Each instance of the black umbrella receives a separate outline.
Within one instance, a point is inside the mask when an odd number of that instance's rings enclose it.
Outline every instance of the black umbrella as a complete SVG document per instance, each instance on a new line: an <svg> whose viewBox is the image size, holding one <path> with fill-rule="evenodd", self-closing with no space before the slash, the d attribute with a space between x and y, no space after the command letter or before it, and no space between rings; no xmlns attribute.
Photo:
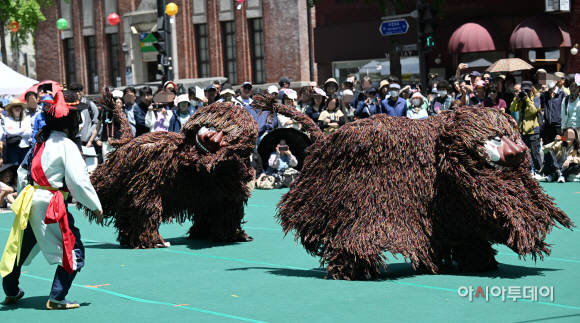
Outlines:
<svg viewBox="0 0 580 323"><path fill-rule="evenodd" d="M268 161L271 154L276 151L276 147L283 138L285 140L291 152L296 158L299 164L294 168L300 171L302 169L303 163L308 154L306 150L312 143L307 134L293 128L278 128L266 135L261 141L258 147L258 152L262 160L265 169L267 169Z"/></svg>

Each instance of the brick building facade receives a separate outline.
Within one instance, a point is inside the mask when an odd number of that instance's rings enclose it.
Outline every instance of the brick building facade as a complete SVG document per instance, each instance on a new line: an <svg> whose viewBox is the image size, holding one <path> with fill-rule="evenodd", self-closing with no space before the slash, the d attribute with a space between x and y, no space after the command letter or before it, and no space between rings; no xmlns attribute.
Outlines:
<svg viewBox="0 0 580 323"><path fill-rule="evenodd" d="M173 63L175 79L192 79L225 76L231 84L240 84L247 80L257 84L276 83L280 77L286 76L296 81L310 81L309 47L307 11L306 1L245 0L237 10L238 2L234 0L174 0L179 8L178 14L172 19ZM39 80L52 79L62 83L80 82L84 84L86 93L96 93L102 85L123 86L130 84L141 84L158 80L157 71L156 52L141 52L141 40L156 27L157 13L157 0L91 0L69 1L60 0L44 11L47 20L41 23L36 33L36 51ZM115 26L109 25L106 20L108 15L114 12L121 16L121 22ZM56 29L56 22L61 17L68 21L69 27L62 32ZM310 17L316 17L313 9Z"/></svg>

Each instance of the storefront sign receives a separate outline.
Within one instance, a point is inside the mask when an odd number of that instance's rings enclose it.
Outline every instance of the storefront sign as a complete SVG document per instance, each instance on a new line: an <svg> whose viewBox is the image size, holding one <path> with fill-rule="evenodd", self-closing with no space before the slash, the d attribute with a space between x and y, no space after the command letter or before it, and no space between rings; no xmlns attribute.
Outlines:
<svg viewBox="0 0 580 323"><path fill-rule="evenodd" d="M153 44L158 41L157 40L153 34L154 33L144 33L140 34L140 40L141 52L156 52L157 50Z"/></svg>
<svg viewBox="0 0 580 323"><path fill-rule="evenodd" d="M569 12L570 10L570 0L545 0L545 12Z"/></svg>

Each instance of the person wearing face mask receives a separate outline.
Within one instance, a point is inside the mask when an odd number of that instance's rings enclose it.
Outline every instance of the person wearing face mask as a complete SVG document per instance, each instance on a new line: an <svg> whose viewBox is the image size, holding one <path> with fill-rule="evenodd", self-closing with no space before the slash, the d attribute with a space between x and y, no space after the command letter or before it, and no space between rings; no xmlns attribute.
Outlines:
<svg viewBox="0 0 580 323"><path fill-rule="evenodd" d="M556 180L560 183L564 183L569 175L577 176L580 169L580 157L579 152L580 146L580 142L578 138L578 132L573 128L568 128L563 131L563 136L556 136L555 141L542 147L544 154L544 163L540 173L546 176L544 179L548 182L552 182Z"/></svg>
<svg viewBox="0 0 580 323"><path fill-rule="evenodd" d="M354 114L356 119L361 119L368 118L376 114L382 113L380 105L376 97L376 90L373 88L368 88L365 90L365 94L366 98L365 101L360 101Z"/></svg>
<svg viewBox="0 0 580 323"><path fill-rule="evenodd" d="M561 111L562 104L567 96L567 94L557 85L562 83L559 83L552 82L548 85L549 91L542 93L540 98L541 102L541 106L544 112L544 125L541 133L544 144L548 144L554 141L554 139L557 135L561 135L561 130L562 126L561 121Z"/></svg>
<svg viewBox="0 0 580 323"><path fill-rule="evenodd" d="M381 110L382 112L394 117L403 116L407 116L407 104L405 100L399 96L399 92L401 88L399 84L391 83L389 86L389 93L390 97L386 99L381 102Z"/></svg>
<svg viewBox="0 0 580 323"><path fill-rule="evenodd" d="M442 111L449 110L454 99L449 93L451 90L451 86L448 81L442 79L437 86L437 90L438 96L434 98L430 105L429 110L430 115L442 113ZM442 106L438 109L435 107L438 102ZM439 105L436 106L439 107Z"/></svg>
<svg viewBox="0 0 580 323"><path fill-rule="evenodd" d="M192 107L196 109L196 110L202 107L203 107L203 102L200 101L199 98L196 97L196 88L193 86L188 88L188 95L189 101Z"/></svg>
<svg viewBox="0 0 580 323"><path fill-rule="evenodd" d="M407 117L410 119L426 119L428 116L427 110L422 107L426 105L426 100L421 93L417 92L413 94L410 100L410 104L407 111Z"/></svg>

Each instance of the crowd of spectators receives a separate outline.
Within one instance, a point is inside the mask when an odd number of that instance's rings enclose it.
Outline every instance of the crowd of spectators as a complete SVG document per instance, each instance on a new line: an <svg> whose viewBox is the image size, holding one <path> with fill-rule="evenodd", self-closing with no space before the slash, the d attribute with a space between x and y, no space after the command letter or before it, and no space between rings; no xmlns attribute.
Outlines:
<svg viewBox="0 0 580 323"><path fill-rule="evenodd" d="M327 137L345 124L379 114L421 120L446 111L468 106L492 107L513 117L532 158L531 172L536 179L550 181L577 181L580 161L578 133L580 129L580 105L579 100L580 74L574 80L559 72L548 74L544 69L537 70L532 79L518 83L513 75L492 74L475 71L461 73L467 68L467 64L459 64L455 75L447 80L431 74L425 91L421 84L404 84L394 76L373 83L367 75L360 80L352 73L340 85L335 78L328 78L321 86L315 81L294 90L291 79L283 76L276 85L263 89L255 87L247 80L235 92L231 84L214 81L205 88L201 98L195 87L180 90L175 82L169 81L156 91L147 85L137 90L130 86L112 92L115 103L126 115L134 136L159 131L178 132L199 108L217 102L230 102L247 110L259 125L258 145L263 137L277 128L290 128L301 131L301 125L291 118L281 115L270 116L268 112L259 114L251 108L252 96L264 93L276 94L279 103L294 107L312 119ZM40 86L37 91L25 93L25 103L15 99L0 110L0 149L2 153L0 175L1 194L0 203L10 203L14 193L14 172L28 151L35 144L34 136L44 124L44 110L52 99L53 93ZM89 108L83 111L79 135L74 139L82 153L103 162L113 148L108 143L109 138L121 138L121 124L110 111L101 110L94 102L85 97L83 85L76 82L67 86L81 102L88 103ZM295 159L290 150L276 150L265 164L255 173L265 175L276 174L276 170L295 167ZM173 99L155 103L156 93L173 93ZM259 154L252 157L259 159Z"/></svg>

